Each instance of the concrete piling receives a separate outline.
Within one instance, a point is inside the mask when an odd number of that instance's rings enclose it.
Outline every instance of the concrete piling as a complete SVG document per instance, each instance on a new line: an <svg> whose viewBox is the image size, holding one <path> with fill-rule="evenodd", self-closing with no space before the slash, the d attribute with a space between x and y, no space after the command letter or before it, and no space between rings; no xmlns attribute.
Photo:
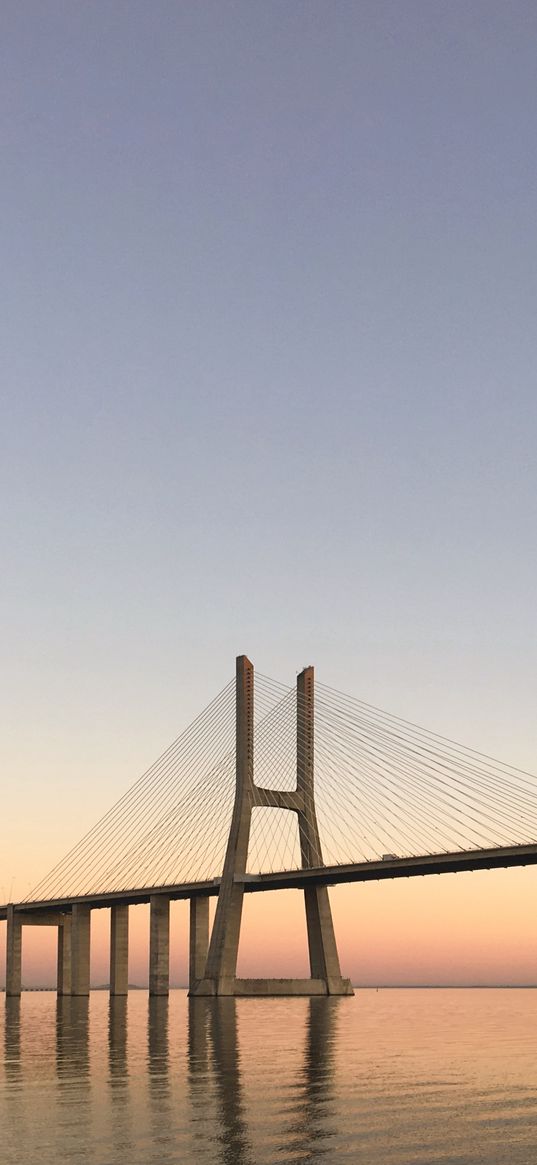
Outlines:
<svg viewBox="0 0 537 1165"><path fill-rule="evenodd" d="M89 907L75 902L72 909L71 946L71 995L76 996L88 996L90 989L90 946L91 912Z"/></svg>
<svg viewBox="0 0 537 1165"><path fill-rule="evenodd" d="M128 965L129 943L129 906L124 904L111 906L110 929L110 996L125 996L128 992Z"/></svg>
<svg viewBox="0 0 537 1165"><path fill-rule="evenodd" d="M149 996L167 996L169 992L169 933L170 901L167 896L159 894L150 897L150 940L149 963Z"/></svg>
<svg viewBox="0 0 537 1165"><path fill-rule="evenodd" d="M189 988L191 993L204 974L208 950L209 936L209 898L205 896L195 896L190 899L190 930L189 953Z"/></svg>
<svg viewBox="0 0 537 1165"><path fill-rule="evenodd" d="M57 964L57 991L58 997L71 996L72 978L71 947L71 934L72 920L70 915L65 915L62 922L58 927Z"/></svg>
<svg viewBox="0 0 537 1165"><path fill-rule="evenodd" d="M6 959L6 997L19 997L21 993L22 949L22 924L20 916L16 913L13 905L7 905L7 936Z"/></svg>

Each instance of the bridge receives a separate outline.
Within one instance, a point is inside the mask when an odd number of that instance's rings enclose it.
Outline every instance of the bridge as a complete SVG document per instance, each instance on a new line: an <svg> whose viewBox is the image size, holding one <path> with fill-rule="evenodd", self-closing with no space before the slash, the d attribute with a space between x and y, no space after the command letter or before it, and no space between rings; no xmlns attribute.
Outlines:
<svg viewBox="0 0 537 1165"><path fill-rule="evenodd" d="M194 996L275 995L352 995L351 983L342 976L327 887L337 884L536 864L537 856L537 778L325 686L315 684L313 667L303 669L292 688L258 674L246 656L239 656L234 677L200 715L32 891L23 902L0 906L0 918L7 920L6 997L20 996L24 926L56 926L58 937L57 994L87 997L90 987L91 912L110 907L110 994L124 996L128 989L129 906L149 903L149 992L156 997L169 992L170 901L190 900L189 992ZM293 888L304 892L310 971L308 979L238 979L236 973L244 894ZM209 926L209 898L217 897L213 926Z"/></svg>

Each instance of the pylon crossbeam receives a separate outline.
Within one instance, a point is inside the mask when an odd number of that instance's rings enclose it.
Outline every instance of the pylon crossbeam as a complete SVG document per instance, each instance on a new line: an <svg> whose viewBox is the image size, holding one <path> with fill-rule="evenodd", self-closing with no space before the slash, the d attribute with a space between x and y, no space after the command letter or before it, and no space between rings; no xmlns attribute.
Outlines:
<svg viewBox="0 0 537 1165"><path fill-rule="evenodd" d="M284 791L273 789L259 787L254 785L254 792L253 807L276 808L294 811L298 813L304 811L304 798L303 794L296 791Z"/></svg>

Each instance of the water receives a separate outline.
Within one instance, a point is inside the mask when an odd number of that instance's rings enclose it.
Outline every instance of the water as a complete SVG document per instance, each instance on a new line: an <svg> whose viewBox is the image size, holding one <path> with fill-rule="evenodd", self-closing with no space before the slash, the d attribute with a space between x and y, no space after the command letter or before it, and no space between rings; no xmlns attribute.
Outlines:
<svg viewBox="0 0 537 1165"><path fill-rule="evenodd" d="M190 1165L298 1165L304 1163L379 1165L475 1165L533 1165L537 1159L537 990L360 990L353 999L189 1001L183 991L172 992L169 1000L148 1000L146 992L131 992L127 1000L110 1001L104 992L94 992L89 1000L57 1000L53 994L29 994L0 1006L0 1165Z"/></svg>

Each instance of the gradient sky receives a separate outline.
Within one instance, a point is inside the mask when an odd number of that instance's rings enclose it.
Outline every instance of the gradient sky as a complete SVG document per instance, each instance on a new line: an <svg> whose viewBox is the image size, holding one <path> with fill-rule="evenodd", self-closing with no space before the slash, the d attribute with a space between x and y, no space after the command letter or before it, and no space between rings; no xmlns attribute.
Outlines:
<svg viewBox="0 0 537 1165"><path fill-rule="evenodd" d="M292 0L142 0L7 0L1 11L2 243L2 667L0 899L20 898L232 676L236 653L246 652L263 672L292 683L297 670L311 662L325 682L530 770L537 770L535 573L536 569L536 366L537 10L534 3L497 0ZM472 975L504 977L497 944L508 946L515 976L537 979L537 945L525 928L537 877L527 870L334 891L334 906L349 973L356 975L376 950L373 981L394 978L456 980L470 960ZM431 961L428 939L437 909L445 914ZM263 922L277 942L277 917L267 902ZM255 921L244 956L255 964ZM382 944L373 902L383 903ZM285 906L290 935L296 907Z"/></svg>

